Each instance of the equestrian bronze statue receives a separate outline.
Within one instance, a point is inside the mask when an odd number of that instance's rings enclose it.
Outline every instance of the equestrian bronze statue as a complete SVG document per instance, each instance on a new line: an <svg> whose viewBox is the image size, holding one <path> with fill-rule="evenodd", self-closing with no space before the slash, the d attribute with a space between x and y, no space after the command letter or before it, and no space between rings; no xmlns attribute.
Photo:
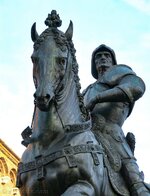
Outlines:
<svg viewBox="0 0 150 196"><path fill-rule="evenodd" d="M72 41L73 31L73 24L71 21L65 33L58 29L61 25L62 21L56 11L53 9L44 22L49 27L39 35L36 30L36 24L34 23L31 29L31 37L34 44L34 49L31 57L33 65L33 79L35 86L34 100L35 106L31 128L26 128L22 134L23 140L22 144L26 145L26 149L22 156L21 160L18 166L17 183L21 196L80 196L84 195L91 196L117 196L121 195L126 196L135 195L138 191L138 196L149 195L148 190L141 177L136 165L132 150L132 145L128 145L119 124L109 123L109 131L114 131L114 139L119 140L114 142L114 150L109 147L111 140L101 134L100 120L104 121L103 126L107 125L107 116L112 115L110 107L104 116L102 112L103 106L100 102L100 96L108 87L113 88L111 85L116 85L116 79L105 84L100 82L100 86L97 92L95 102L95 95L92 91L92 97L88 103L89 89L93 89L88 87L83 94L79 93L81 88L78 73L78 65L76 59L74 45ZM134 167L132 171L136 171L142 185L139 188L144 194L135 189L137 192L131 191L127 179L133 180L133 177L124 177L122 170L122 158L118 152L121 148L124 154L124 145L127 149L125 152L130 154L126 157ZM126 100L125 95L123 100L119 99L120 94L116 94L118 101L108 99L104 101L106 105L110 102L113 102L117 109L125 107L125 114L123 121L128 116L131 111L133 104L136 98L131 94L132 100ZM144 83L138 76L135 84L139 85L140 91L138 98L144 93ZM97 116L98 124L94 117L93 107L96 108L99 103L102 108ZM130 68L120 64L117 70L124 69L129 72L129 77L135 76ZM130 141L133 135L130 133L128 138ZM108 140L108 149L107 146L104 140ZM110 159L110 153L113 157L111 163ZM124 171L128 176L130 171ZM105 79L109 80L110 74ZM121 102L118 106L116 102ZM119 150L115 149L118 145ZM109 137L113 138L111 133Z"/></svg>

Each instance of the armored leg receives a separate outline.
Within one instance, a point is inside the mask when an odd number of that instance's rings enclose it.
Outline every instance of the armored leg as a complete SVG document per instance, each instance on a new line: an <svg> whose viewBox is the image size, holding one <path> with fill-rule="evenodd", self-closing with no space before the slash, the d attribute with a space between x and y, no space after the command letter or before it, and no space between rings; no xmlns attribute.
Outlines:
<svg viewBox="0 0 150 196"><path fill-rule="evenodd" d="M150 192L146 187L143 180L139 170L139 168L135 160L133 159L124 159L123 162L123 172L125 176L125 178L128 183L129 188L132 196L150 196Z"/></svg>

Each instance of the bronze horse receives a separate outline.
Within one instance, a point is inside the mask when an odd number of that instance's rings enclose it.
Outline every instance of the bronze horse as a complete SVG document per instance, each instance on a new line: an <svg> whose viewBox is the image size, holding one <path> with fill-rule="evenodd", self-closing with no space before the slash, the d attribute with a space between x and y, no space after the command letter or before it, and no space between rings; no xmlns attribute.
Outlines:
<svg viewBox="0 0 150 196"><path fill-rule="evenodd" d="M31 33L32 40L34 41L34 50L32 56L31 56L33 64L33 77L36 89L36 91L34 95L36 108L34 114L31 137L28 138L27 148L23 154L18 169L17 185L20 189L21 196L71 196L77 196L81 195L98 196L118 195L112 188L107 175L107 170L104 165L104 155L102 147L97 141L91 130L91 124L89 116L83 103L83 99L80 92L80 86L78 74L78 65L76 59L74 46L72 41L73 25L71 21L65 34L56 28L61 25L61 20L55 11L48 15L48 17L45 22L49 27L39 36L36 31L35 24L32 26Z"/></svg>

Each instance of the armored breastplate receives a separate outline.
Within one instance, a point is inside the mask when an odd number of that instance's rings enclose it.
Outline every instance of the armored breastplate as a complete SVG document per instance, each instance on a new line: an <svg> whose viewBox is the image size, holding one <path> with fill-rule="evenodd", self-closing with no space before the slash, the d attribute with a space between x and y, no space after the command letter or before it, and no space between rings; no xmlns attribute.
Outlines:
<svg viewBox="0 0 150 196"><path fill-rule="evenodd" d="M93 110L91 114L93 116L97 116L99 118L100 115L104 117L106 120L117 124L121 126L123 126L122 125L127 117L129 110L129 104L126 102L103 102L105 103L100 103L96 104L94 109ZM97 95L101 92L103 91L111 88L110 86L100 82L96 82L89 90L85 97L87 101L88 102Z"/></svg>
<svg viewBox="0 0 150 196"><path fill-rule="evenodd" d="M127 117L129 109L128 104L126 103L116 102L118 103L112 102L107 102L105 103L101 103L97 104L92 112L92 116L97 116L102 115L104 117L106 121L114 123L120 125L121 127Z"/></svg>

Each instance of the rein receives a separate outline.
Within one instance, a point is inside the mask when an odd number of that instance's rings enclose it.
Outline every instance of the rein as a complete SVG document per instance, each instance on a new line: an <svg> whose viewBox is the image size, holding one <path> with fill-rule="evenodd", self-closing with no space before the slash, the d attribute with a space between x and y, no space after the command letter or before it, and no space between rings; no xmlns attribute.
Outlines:
<svg viewBox="0 0 150 196"><path fill-rule="evenodd" d="M34 111L32 116L31 127L28 126L21 134L23 139L22 143L21 141L22 145L24 145L25 147L29 146L27 145L31 143L31 137L30 136L32 135L32 131L34 119L35 114L36 110L36 104L34 107Z"/></svg>

